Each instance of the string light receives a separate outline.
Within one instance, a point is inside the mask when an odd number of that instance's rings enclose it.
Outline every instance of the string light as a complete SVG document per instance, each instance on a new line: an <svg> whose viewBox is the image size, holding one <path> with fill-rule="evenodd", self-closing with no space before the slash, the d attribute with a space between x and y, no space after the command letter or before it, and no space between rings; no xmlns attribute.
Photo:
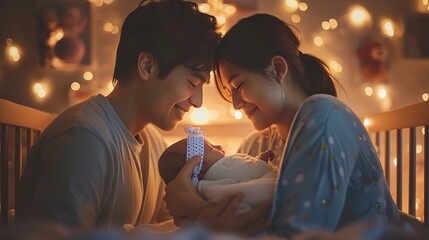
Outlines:
<svg viewBox="0 0 429 240"><path fill-rule="evenodd" d="M297 23L299 23L301 21L301 17L298 15L297 14L293 14L291 17L292 22Z"/></svg>
<svg viewBox="0 0 429 240"><path fill-rule="evenodd" d="M395 27L393 21L389 19L386 19L382 21L381 26L382 32L385 36L389 37L393 37L395 34Z"/></svg>
<svg viewBox="0 0 429 240"><path fill-rule="evenodd" d="M88 71L83 74L83 78L87 81L89 81L93 79L93 75L92 72Z"/></svg>
<svg viewBox="0 0 429 240"><path fill-rule="evenodd" d="M364 7L360 6L353 6L350 10L349 15L349 19L352 24L357 27L361 27L370 23L371 21L371 17L367 10Z"/></svg>
<svg viewBox="0 0 429 240"><path fill-rule="evenodd" d="M367 126L365 127L369 126L370 122L368 118L365 118L364 121L364 126Z"/></svg>
<svg viewBox="0 0 429 240"><path fill-rule="evenodd" d="M338 27L338 23L336 19L331 18L329 21L330 27L332 30L336 29Z"/></svg>
<svg viewBox="0 0 429 240"><path fill-rule="evenodd" d="M285 0L286 8L288 11L293 12L297 10L299 6L298 1L296 0Z"/></svg>
<svg viewBox="0 0 429 240"><path fill-rule="evenodd" d="M423 95L422 93L422 97L423 101L428 101L429 99L429 94L428 93L424 93Z"/></svg>
<svg viewBox="0 0 429 240"><path fill-rule="evenodd" d="M423 147L422 149L422 145L418 144L416 147L416 153L418 154L422 153Z"/></svg>
<svg viewBox="0 0 429 240"><path fill-rule="evenodd" d="M7 46L7 53L11 61L12 60L14 62L18 62L21 58L20 51L18 47L14 45L10 44L12 45Z"/></svg>
<svg viewBox="0 0 429 240"><path fill-rule="evenodd" d="M70 88L74 91L76 91L80 89L80 84L77 82L73 82L70 87L72 87Z"/></svg>
<svg viewBox="0 0 429 240"><path fill-rule="evenodd" d="M366 87L365 90L365 94L368 96L372 96L373 92L373 88L371 87Z"/></svg>
<svg viewBox="0 0 429 240"><path fill-rule="evenodd" d="M322 28L325 30L329 30L330 29L330 25L328 21L323 21L322 24Z"/></svg>
<svg viewBox="0 0 429 240"><path fill-rule="evenodd" d="M313 43L317 46L322 46L324 43L323 38L319 36L317 36L313 38Z"/></svg>
<svg viewBox="0 0 429 240"><path fill-rule="evenodd" d="M44 86L40 83L35 83L33 86L33 93L39 98L44 98L47 94L47 92Z"/></svg>
<svg viewBox="0 0 429 240"><path fill-rule="evenodd" d="M234 118L238 120L242 119L243 115L241 111L235 111L234 114Z"/></svg>
<svg viewBox="0 0 429 240"><path fill-rule="evenodd" d="M382 88L381 87L378 91L378 96L383 99L386 98L387 94L387 93L386 89Z"/></svg>
<svg viewBox="0 0 429 240"><path fill-rule="evenodd" d="M219 30L222 34L226 31L225 28L224 24L225 24L228 17L235 13L237 9L234 5L230 4L224 4L223 0L209 0L205 3L198 4L199 10L202 12L207 13L216 17L217 23L221 26Z"/></svg>
<svg viewBox="0 0 429 240"><path fill-rule="evenodd" d="M302 11L304 12L305 11L308 9L308 5L305 3L299 3L298 8Z"/></svg>

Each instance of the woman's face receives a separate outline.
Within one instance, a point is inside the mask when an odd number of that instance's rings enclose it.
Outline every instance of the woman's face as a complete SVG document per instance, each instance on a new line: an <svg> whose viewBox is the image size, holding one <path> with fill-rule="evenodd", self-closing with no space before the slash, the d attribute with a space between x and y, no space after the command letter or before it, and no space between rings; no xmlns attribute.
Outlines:
<svg viewBox="0 0 429 240"><path fill-rule="evenodd" d="M232 95L232 102L235 109L237 110L241 109L252 123L256 130L262 130L272 125L278 123L282 113L284 101L284 94L280 82L267 76L249 71L238 67L221 59L219 66L219 71L223 85L229 89Z"/></svg>

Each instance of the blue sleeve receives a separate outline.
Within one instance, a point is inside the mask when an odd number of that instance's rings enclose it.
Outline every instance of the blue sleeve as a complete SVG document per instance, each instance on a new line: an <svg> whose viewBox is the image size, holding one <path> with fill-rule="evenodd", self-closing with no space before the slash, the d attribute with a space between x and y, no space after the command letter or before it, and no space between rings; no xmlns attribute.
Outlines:
<svg viewBox="0 0 429 240"><path fill-rule="evenodd" d="M331 231L335 230L341 216L346 197L348 186L359 149L355 128L360 120L343 103L332 97L320 96L318 97L310 97L300 108L291 127L283 160L280 170L277 189L274 200L270 232L275 235L284 236L290 236L303 230L312 229L321 229Z"/></svg>

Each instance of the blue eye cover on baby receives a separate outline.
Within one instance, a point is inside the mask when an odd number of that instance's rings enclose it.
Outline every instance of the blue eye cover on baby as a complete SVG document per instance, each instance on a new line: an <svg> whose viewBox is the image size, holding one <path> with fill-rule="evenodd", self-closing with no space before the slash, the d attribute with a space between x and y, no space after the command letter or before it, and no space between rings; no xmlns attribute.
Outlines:
<svg viewBox="0 0 429 240"><path fill-rule="evenodd" d="M192 176L192 181L194 185L198 185L198 175L201 170L203 161L204 153L204 135L206 134L197 127L188 126L184 128L184 129L188 136L187 137L187 154L186 159L187 161L198 154L201 158L200 163L194 168Z"/></svg>

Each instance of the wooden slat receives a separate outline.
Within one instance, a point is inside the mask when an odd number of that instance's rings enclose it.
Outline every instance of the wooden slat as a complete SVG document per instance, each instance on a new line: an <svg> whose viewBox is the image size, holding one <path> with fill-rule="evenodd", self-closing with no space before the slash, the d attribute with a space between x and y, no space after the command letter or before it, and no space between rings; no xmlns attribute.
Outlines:
<svg viewBox="0 0 429 240"><path fill-rule="evenodd" d="M424 183L424 218L425 224L428 228L429 224L429 124L426 124L424 128L425 129L424 142L424 176L425 174Z"/></svg>
<svg viewBox="0 0 429 240"><path fill-rule="evenodd" d="M396 171L397 179L397 200L396 202L399 209L402 210L402 182L403 160L402 156L403 152L402 145L402 129L398 129L397 132L397 167Z"/></svg>
<svg viewBox="0 0 429 240"><path fill-rule="evenodd" d="M416 128L412 127L414 128L410 128L410 132L409 155L409 214L415 216L416 216L416 163Z"/></svg>
<svg viewBox="0 0 429 240"><path fill-rule="evenodd" d="M0 123L12 125L17 126L26 127L39 130L40 131L44 130L48 125L55 117L55 114L49 113L32 108L28 107L18 104L12 102L4 99L0 99Z"/></svg>
<svg viewBox="0 0 429 240"><path fill-rule="evenodd" d="M1 197L0 201L1 207L1 213L0 220L2 229L8 225L8 205L9 207L8 200L8 149L7 145L8 139L7 140L8 133L8 129L7 125L1 124L1 157L0 162L1 160L0 166L1 182L0 187Z"/></svg>
<svg viewBox="0 0 429 240"><path fill-rule="evenodd" d="M365 127L371 132L375 132L414 127L421 126L425 125L429 123L429 101L423 102L399 109L370 116L365 117L365 119L368 119L368 125Z"/></svg>

